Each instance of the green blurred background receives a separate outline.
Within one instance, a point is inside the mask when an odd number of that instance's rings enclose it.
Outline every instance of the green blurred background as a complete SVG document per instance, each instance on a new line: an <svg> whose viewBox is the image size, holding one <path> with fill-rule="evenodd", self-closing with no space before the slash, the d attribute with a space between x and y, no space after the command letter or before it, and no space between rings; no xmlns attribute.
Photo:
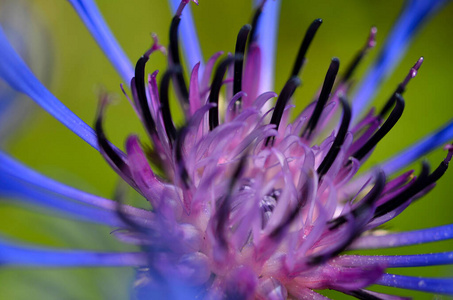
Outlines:
<svg viewBox="0 0 453 300"><path fill-rule="evenodd" d="M96 44L68 2L60 0L1 0L0 12L8 2L23 3L22 10L34 17L18 19L26 26L44 26L44 35L34 36L29 46L32 54L31 65L41 70L38 74L50 73L50 78L41 78L52 93L87 123L93 124L98 100L97 95L101 88L118 95L116 105L109 106L105 127L110 140L120 146L131 132L145 138L142 128L119 87L122 81ZM377 53L399 12L403 1L312 1L288 0L283 3L278 42L276 77L276 92L281 89L290 70L301 40L306 29L313 19L321 17L324 21L308 53L308 62L303 72L304 86L296 92L297 112L306 105L321 84L331 58L338 57L344 67L363 45L371 26L378 27L377 46L359 68L356 78L360 78ZM453 104L451 86L453 67L452 50L453 5L449 5L424 27L396 71L384 84L377 95L375 103L380 108L393 90L420 56L425 56L425 61L417 77L411 82L405 95L406 109L400 121L379 145L367 164L368 168L409 145L451 119ZM98 153L44 111L32 104L33 112L25 117L22 126L16 127L12 138L3 147L15 157L44 174L81 189L106 197L112 197L118 178ZM73 269L39 270L1 268L0 273L0 299L127 299L134 271L127 269ZM2 234L29 242L59 247L117 251L131 249L116 241L108 228L67 220L34 208L29 210L14 206L11 201L2 201L0 205L0 229ZM168 44L168 32L171 16L166 1L149 0L117 1L97 0L99 7L115 35L132 62L139 58L150 45L150 33L157 33L163 46ZM199 7L192 6L205 58L220 50L233 52L237 32L243 24L250 22L253 13L249 1L240 0L220 1L201 1ZM453 198L450 189L453 179L453 172L449 171L440 181L438 187L385 227L394 230L410 230L452 223ZM379 252L384 254L435 252L452 250L452 241L433 244ZM435 276L452 276L450 267L430 267L390 271L400 274ZM165 70L166 63L164 55L156 54L151 57L147 71ZM385 291L414 296L418 299L432 299L433 295L384 288ZM445 155L445 151L437 150L426 157L435 166ZM328 293L334 299L344 298L342 294ZM26 103L31 102L25 98L19 98ZM419 163L412 166L419 170ZM39 42L41 36L46 43Z"/></svg>

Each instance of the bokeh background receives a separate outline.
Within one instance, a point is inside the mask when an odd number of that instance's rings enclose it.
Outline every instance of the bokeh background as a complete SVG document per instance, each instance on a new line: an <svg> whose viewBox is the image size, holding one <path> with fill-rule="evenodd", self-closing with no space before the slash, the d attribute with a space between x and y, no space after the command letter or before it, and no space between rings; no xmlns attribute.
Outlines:
<svg viewBox="0 0 453 300"><path fill-rule="evenodd" d="M110 141L121 146L128 134L135 133L146 139L142 128L119 87L122 80L98 47L68 2L60 0L0 0L0 20L4 27L13 24L23 28L11 34L24 37L21 51L39 77L54 95L90 125L94 123L99 90L103 89L116 95L115 105L109 106L105 127ZM357 81L376 56L403 4L403 0L387 1L310 1L288 0L283 3L278 42L276 75L276 91L281 90L306 29L313 19L321 17L324 21L308 53L308 62L303 72L304 87L297 90L295 100L298 112L308 103L322 82L331 58L338 57L344 68L363 45L371 26L378 26L377 48L372 50L356 74ZM378 146L366 167L370 167L391 156L453 118L453 99L451 88L453 65L452 53L453 43L453 5L448 5L423 28L400 64L378 92L374 104L380 108L420 55L425 56L425 61L417 77L411 82L405 95L406 109L400 121ZM17 95L19 109L8 115L8 124L15 124L2 131L2 148L23 162L50 177L84 190L106 197L112 197L119 179L97 152L25 97ZM56 269L52 270L0 268L0 299L127 299L133 279L133 270L114 268ZM0 203L0 231L2 235L33 243L57 247L114 251L132 249L116 241L108 228L72 221L37 208L16 207L11 199L3 199ZM163 46L168 44L168 30L172 15L166 1L159 0L97 0L98 5L114 34L131 60L135 62L151 44L150 33L157 33ZM237 32L243 24L250 22L253 13L250 1L239 0L219 1L200 1L199 7L192 6L205 58L220 50L233 52ZM392 230L411 230L452 223L453 197L451 193L453 174L451 169L440 181L435 189L385 227ZM452 241L378 252L384 254L435 252L452 250ZM429 267L390 271L399 274L435 276L453 276L451 267ZM151 57L147 71L166 70L166 61L164 55L156 54ZM382 290L423 299L433 299L433 295L386 288ZM445 152L439 149L425 157L435 166L444 158ZM129 201L146 206L143 200L131 193ZM348 299L344 295L328 292L333 299ZM418 171L420 162L412 166Z"/></svg>

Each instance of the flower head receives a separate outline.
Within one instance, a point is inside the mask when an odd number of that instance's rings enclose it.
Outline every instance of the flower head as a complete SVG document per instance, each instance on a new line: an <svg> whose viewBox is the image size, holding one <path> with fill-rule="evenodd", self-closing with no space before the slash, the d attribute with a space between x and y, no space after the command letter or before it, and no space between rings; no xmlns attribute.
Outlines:
<svg viewBox="0 0 453 300"><path fill-rule="evenodd" d="M423 62L423 57L417 60L380 110L372 109L361 117L361 107L379 81L405 48L410 36L397 45L384 47L380 60L372 69L358 93L359 110L350 104L353 74L357 66L375 43L376 28L372 27L365 44L342 74L338 58L332 59L320 89L313 101L294 120L290 117L293 97L301 83L300 77L310 45L322 23L322 19L315 19L308 29L297 54L292 72L279 94L269 91L269 47L265 27L278 16L279 1L259 1L251 25L243 25L237 36L235 53L224 55L217 53L204 64L197 49L185 52L191 68L190 80L186 81L181 55L179 30L190 1L171 1L175 12L169 30L169 45L166 50L153 34L153 44L138 60L133 71L97 14L95 5L87 0L71 1L83 19L96 19L98 23L87 22L90 30L119 71L130 83L130 95L122 88L145 128L148 142L133 134L126 140L125 153L110 143L102 126L110 96L101 94L94 132L63 106L38 81L19 82L32 74L0 35L7 61L0 65L0 75L15 88L29 95L100 152L122 179L150 203L147 211L123 204L121 192L115 202L78 191L36 173L4 154L0 155L5 183L1 189L14 195L22 193L30 201L69 213L82 219L117 227L112 233L123 242L139 246L142 251L129 253L103 253L54 251L16 246L12 242L2 241L0 259L4 264L73 266L78 265L133 266L137 268L136 293L138 298L169 297L184 299L323 299L315 290L333 289L360 299L395 299L367 289L372 283L453 295L452 279L424 279L387 274L388 268L452 263L453 252L399 256L375 256L342 254L347 250L391 247L451 238L451 225L419 231L395 234L379 231L380 227L400 214L416 200L431 190L447 169L453 154L453 145L445 146L447 156L432 172L425 162L419 174L409 171L392 179L392 174L428 150L452 139L452 123L436 132L436 139L423 140L408 150L412 158L400 156L367 172L357 174L374 149L399 120L405 107L403 93ZM413 31L442 1L427 5L412 3L402 15L406 19L395 32L401 34ZM155 51L168 52L168 68L162 75L156 71L146 77L145 66ZM169 91L171 83L186 121L178 127L170 109ZM183 40L184 49L193 46L193 28L186 24ZM61 195L90 205L81 207L58 202ZM432 237L431 232L439 233L443 238Z"/></svg>

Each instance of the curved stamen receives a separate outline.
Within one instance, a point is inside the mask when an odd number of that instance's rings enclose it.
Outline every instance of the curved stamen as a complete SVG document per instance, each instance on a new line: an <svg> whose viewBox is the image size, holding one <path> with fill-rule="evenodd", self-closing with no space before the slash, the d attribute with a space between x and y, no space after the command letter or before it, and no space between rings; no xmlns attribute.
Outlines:
<svg viewBox="0 0 453 300"><path fill-rule="evenodd" d="M379 198L383 191L385 187L386 181L386 177L384 172L381 169L377 174L375 185L362 201L361 200L357 207L352 210L349 214L350 214L355 218L359 217L364 212L370 209L373 205ZM346 216L340 216L334 219L329 222L330 226L329 230L332 230L347 222Z"/></svg>
<svg viewBox="0 0 453 300"><path fill-rule="evenodd" d="M376 132L360 149L355 152L352 156L353 157L360 161L362 159L369 153L386 134L390 131L400 118L403 112L405 104L403 99L400 94L394 94L394 99L395 97L396 104L394 108L389 116L382 126Z"/></svg>
<svg viewBox="0 0 453 300"><path fill-rule="evenodd" d="M351 117L351 109L346 99L342 96L340 96L340 102L343 108L343 115L340 127L333 143L331 147L322 162L318 167L317 172L320 178L325 175L332 165L341 149L350 123Z"/></svg>
<svg viewBox="0 0 453 300"><path fill-rule="evenodd" d="M308 122L308 124L303 134L302 135L309 138L316 127L324 107L327 102L336 78L338 71L340 62L339 62L338 58L333 58L330 65L325 78L318 101L313 112L313 113Z"/></svg>
<svg viewBox="0 0 453 300"><path fill-rule="evenodd" d="M188 127L186 126L181 128L179 132L176 134L175 145L175 160L179 177L184 185L184 186L187 190L189 188L190 178L186 166L185 168L185 164L182 151L183 151L183 146L186 135L188 131Z"/></svg>
<svg viewBox="0 0 453 300"><path fill-rule="evenodd" d="M217 68L211 85L211 91L209 97L209 102L217 105L209 110L209 127L211 131L219 125L219 112L218 108L220 91L222 84L223 79L227 70L228 66L235 61L239 59L243 59L243 56L228 56L224 60L220 62Z"/></svg>
<svg viewBox="0 0 453 300"><path fill-rule="evenodd" d="M249 24L245 24L240 30L238 34L237 39L235 51L235 56L243 56L245 49L248 35L252 28ZM239 59L235 61L234 68L233 96L234 95L242 91L242 83L243 63L243 59ZM236 101L240 103L241 98Z"/></svg>
<svg viewBox="0 0 453 300"><path fill-rule="evenodd" d="M263 0L261 4L258 5L254 14L251 24L251 32L249 36L248 49L249 49L252 43L256 41L257 36L256 35L256 31L258 27L258 23L262 13L264 5L266 1L267 0Z"/></svg>
<svg viewBox="0 0 453 300"><path fill-rule="evenodd" d="M298 77L291 77L287 82L281 92L277 100L274 111L271 118L270 124L276 125L276 130L278 130L279 124L283 115L284 110L289 100L293 96L295 89L302 83ZM267 146L272 139L272 142L275 137L271 136L266 139L265 146Z"/></svg>
<svg viewBox="0 0 453 300"><path fill-rule="evenodd" d="M376 27L372 27L370 31L370 33L366 43L364 46L355 57L348 67L342 80L344 82L348 81L352 76L360 62L361 62L370 49L374 47L376 44L375 36L376 38L377 29Z"/></svg>
<svg viewBox="0 0 453 300"><path fill-rule="evenodd" d="M170 43L169 44L169 48L170 56L169 58L174 66L179 66L182 70L182 66L180 58L179 49L178 33L178 29L181 19L179 15L175 15L172 20L170 28L169 39ZM180 97L184 104L189 104L189 95L186 83L183 75L183 71L175 74L175 81L176 79L175 85L178 90L180 94Z"/></svg>
<svg viewBox="0 0 453 300"><path fill-rule="evenodd" d="M160 97L160 101L163 121L167 135L169 139L170 144L174 143L176 136L176 131L171 115L169 104L169 96L168 98L169 90L169 86L171 78L174 75L181 73L182 69L178 66L169 69L165 72L161 82L159 93Z"/></svg>
<svg viewBox="0 0 453 300"><path fill-rule="evenodd" d="M318 18L313 21L307 30L303 40L302 42L292 70L291 77L294 76L298 76L304 64L306 59L305 57L309 47L318 29L322 23L322 19Z"/></svg>
<svg viewBox="0 0 453 300"><path fill-rule="evenodd" d="M424 59L425 58L421 57L419 59L410 70L409 72L403 81L397 87L394 93L395 94L403 94L409 81L417 75L418 71L422 64ZM392 96L387 102L379 114L381 118L388 113L388 112L393 105L394 104L394 100L393 95Z"/></svg>
<svg viewBox="0 0 453 300"><path fill-rule="evenodd" d="M420 175L414 183L410 187L394 197L385 203L377 207L374 217L375 218L379 217L397 208L405 203L420 192L434 183L441 178L448 168L448 166L452 156L452 150L450 150L447 156L432 173L428 175L429 171L429 166L427 163L423 163L422 171Z"/></svg>

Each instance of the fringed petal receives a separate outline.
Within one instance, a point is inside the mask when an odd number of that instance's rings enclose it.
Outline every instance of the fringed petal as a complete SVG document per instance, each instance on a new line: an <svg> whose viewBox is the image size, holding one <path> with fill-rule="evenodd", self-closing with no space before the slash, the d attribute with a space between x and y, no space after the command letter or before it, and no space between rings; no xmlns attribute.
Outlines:
<svg viewBox="0 0 453 300"><path fill-rule="evenodd" d="M25 267L88 267L116 267L133 266L135 267L146 264L147 260L146 253L141 252L133 253L96 252L77 250L68 250L51 248L37 247L21 244L0 238L0 265L4 266Z"/></svg>
<svg viewBox="0 0 453 300"><path fill-rule="evenodd" d="M387 286L420 291L435 293L440 294L453 295L453 278L441 278L443 279L433 278L415 277L399 275L389 274L384 274L380 280L378 280L377 284Z"/></svg>

